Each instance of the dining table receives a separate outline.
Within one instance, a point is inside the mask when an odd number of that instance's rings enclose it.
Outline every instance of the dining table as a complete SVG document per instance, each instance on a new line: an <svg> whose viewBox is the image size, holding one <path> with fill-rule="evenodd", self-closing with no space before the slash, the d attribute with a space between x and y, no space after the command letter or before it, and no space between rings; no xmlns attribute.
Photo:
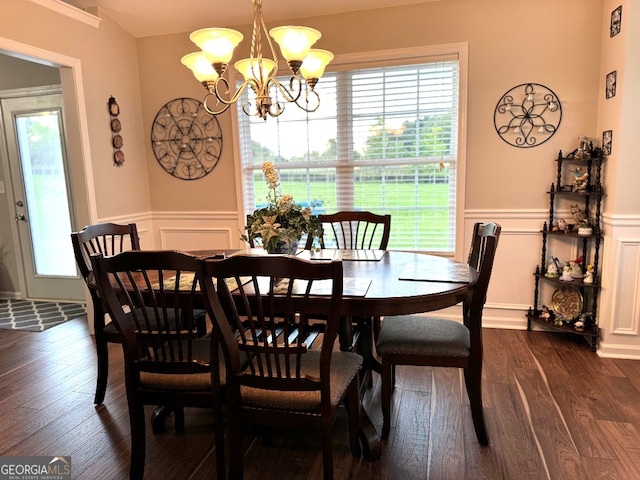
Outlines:
<svg viewBox="0 0 640 480"><path fill-rule="evenodd" d="M466 263L450 258L417 252L386 250L363 250L324 249L320 250L298 250L297 257L310 261L321 261L340 259L343 264L343 282L342 321L340 336L340 347L344 350L354 349L363 356L362 389L367 383L366 377L373 371L382 371L374 352L371 325L367 321L359 322L355 328L352 319L359 319L429 312L453 306L463 302L469 297L478 279L478 271ZM375 428L367 414L363 412L361 435L365 457L369 459L378 458L381 454L381 448ZM261 247L241 250L213 251L206 250L189 252L198 256L220 258L238 255L268 255ZM318 291L317 298L322 302L322 292Z"/></svg>
<svg viewBox="0 0 640 480"><path fill-rule="evenodd" d="M388 250L358 250L332 249L306 250L297 251L296 257L309 261L323 261L339 259L343 262L343 292L340 333L340 348L344 350L355 350L364 358L361 376L361 389L367 388L372 370L380 373L381 369L373 348L372 325L366 321L353 322L358 319L429 312L446 308L462 303L470 296L478 279L478 271L467 264L450 258L417 252ZM365 458L375 460L381 456L380 441L374 426L363 408L361 415L360 437ZM208 250L196 250L187 252L200 258L222 259L236 255L269 255L259 247L246 249ZM173 409L158 406L152 417L154 433L164 430L164 421ZM315 293L315 301L324 302L322 290ZM328 303L330 297L324 292Z"/></svg>

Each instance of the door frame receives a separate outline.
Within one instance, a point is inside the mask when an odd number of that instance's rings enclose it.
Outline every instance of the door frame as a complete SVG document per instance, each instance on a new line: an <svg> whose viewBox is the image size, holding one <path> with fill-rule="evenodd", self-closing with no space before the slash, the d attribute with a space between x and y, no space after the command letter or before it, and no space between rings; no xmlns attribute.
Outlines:
<svg viewBox="0 0 640 480"><path fill-rule="evenodd" d="M79 59L11 40L0 36L0 53L36 63L58 68L60 72L66 124L67 148L69 163L70 188L74 193L74 202L72 206L72 216L79 225L97 223L97 214L95 192L92 181L93 175L90 148L89 133L81 63ZM25 296L27 291L24 273L18 269L18 279L19 295ZM16 89L22 92L14 90L0 92L1 97L8 97L19 93L23 95L25 89ZM11 235L14 246L20 244L17 229L13 228ZM13 198L14 194L10 182L5 182L7 190L7 198ZM8 160L2 163L4 178L9 178ZM15 216L15 204L10 207L13 216ZM87 305L91 305L90 298L86 292Z"/></svg>
<svg viewBox="0 0 640 480"><path fill-rule="evenodd" d="M66 145L66 125L61 85L53 85L34 88L15 89L10 97L0 93L0 102L2 113L0 123L3 127L2 135L5 141L5 156L7 161L3 163L11 173L10 178L4 177L8 193L7 198L9 218L17 218L17 215L27 213L27 222L11 221L11 231L16 231L17 237L21 240L19 244L14 244L14 253L18 270L18 276L24 278L26 290L21 292L21 297L31 299L79 300L84 298L84 281L75 267L76 277L57 274L36 274L35 255L36 246L33 242L30 218L37 206L29 204L26 187L24 183L25 174L23 153L18 142L17 119L16 115L35 114L54 110L58 111L60 116L58 125L62 136L61 150L69 216L71 231L78 229L74 216L74 194L71 184L69 170L69 160ZM69 242L68 251L74 264L71 246ZM18 200L23 206L18 207Z"/></svg>

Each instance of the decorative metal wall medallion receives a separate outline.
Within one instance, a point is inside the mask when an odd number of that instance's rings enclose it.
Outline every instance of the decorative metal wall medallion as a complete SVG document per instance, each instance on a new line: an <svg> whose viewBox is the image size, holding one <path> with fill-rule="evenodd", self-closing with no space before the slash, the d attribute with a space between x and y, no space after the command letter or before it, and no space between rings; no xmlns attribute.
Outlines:
<svg viewBox="0 0 640 480"><path fill-rule="evenodd" d="M153 122L151 134L152 149L158 162L164 170L177 178L185 180L195 180L203 177L212 171L219 161L222 149L222 137L220 125L216 117L206 111L202 103L197 100L189 98L179 98L169 102L159 110Z"/></svg>
<svg viewBox="0 0 640 480"><path fill-rule="evenodd" d="M499 101L494 112L494 123L496 131L505 142L518 148L528 148L540 145L550 139L556 132L561 122L562 116L561 104L556 94L548 88L542 85L534 83L527 83L516 86L505 93Z"/></svg>

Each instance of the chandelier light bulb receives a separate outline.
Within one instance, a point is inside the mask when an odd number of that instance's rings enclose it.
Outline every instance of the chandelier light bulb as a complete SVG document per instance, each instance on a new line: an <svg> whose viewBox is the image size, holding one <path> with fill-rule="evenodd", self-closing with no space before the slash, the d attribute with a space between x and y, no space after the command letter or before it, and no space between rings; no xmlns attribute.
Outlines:
<svg viewBox="0 0 640 480"><path fill-rule="evenodd" d="M215 64L215 63L228 64L233 56L233 52L237 45L242 41L243 37L241 33L231 29L223 28L206 28L192 32L189 38L203 51L210 63Z"/></svg>
<svg viewBox="0 0 640 480"><path fill-rule="evenodd" d="M333 60L334 56L332 53L326 50L316 49L310 49L302 64L300 71L303 76L306 80L321 78L327 65Z"/></svg>
<svg viewBox="0 0 640 480"><path fill-rule="evenodd" d="M299 26L282 26L271 29L269 33L276 41L280 47L283 56L288 62L295 61L303 61L307 55L312 45L321 37L321 33L317 30L312 28Z"/></svg>
<svg viewBox="0 0 640 480"><path fill-rule="evenodd" d="M190 69L198 81L203 82L215 82L219 76L206 56L203 52L196 52L194 53L188 54L182 57L181 63Z"/></svg>
<svg viewBox="0 0 640 480"><path fill-rule="evenodd" d="M234 66L243 76L245 80L254 79L258 80L269 78L270 74L275 68L275 62L272 60L264 58L262 60L262 71L260 71L260 67L258 59L252 58L245 58L235 62Z"/></svg>

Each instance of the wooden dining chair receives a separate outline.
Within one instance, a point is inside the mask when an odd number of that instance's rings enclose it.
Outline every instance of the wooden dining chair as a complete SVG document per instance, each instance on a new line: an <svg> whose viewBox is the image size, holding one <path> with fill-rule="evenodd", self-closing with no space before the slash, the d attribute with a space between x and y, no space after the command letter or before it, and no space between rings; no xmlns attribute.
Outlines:
<svg viewBox="0 0 640 480"><path fill-rule="evenodd" d="M223 423L222 411L213 409L217 405L213 398L213 372L221 372L223 378L215 381L219 393L224 387L224 369L211 367L211 357L222 358L211 354L211 349L218 347L211 337L200 337L193 309L202 302L198 279L202 266L202 259L182 252L160 251L128 251L108 258L100 254L90 257L99 294L120 335L125 359L125 382L131 431L131 452L130 479L142 479L144 475L146 433L144 405L161 405L181 413L184 407L198 407L212 409L216 426ZM224 478L225 469L223 439L216 436L218 478ZM184 417L176 418L176 430L184 428Z"/></svg>
<svg viewBox="0 0 640 480"><path fill-rule="evenodd" d="M354 353L334 350L340 315L343 284L342 262L338 260L312 262L289 256L235 256L222 260L205 260L201 283L209 316L214 319L214 337L220 340L226 368L221 377L226 379L226 416L230 450L229 471L231 479L241 479L243 474L243 429L247 426L313 428L321 433L324 479L333 479L332 440L332 424L339 405L344 404L348 414L350 448L354 456L362 455L358 435L361 407L358 386L358 374L363 358ZM313 296L319 293L326 296L320 303ZM324 320L313 320L319 317L320 311ZM221 398L214 392L214 400Z"/></svg>
<svg viewBox="0 0 640 480"><path fill-rule="evenodd" d="M320 248L325 248L327 239L329 239L330 246L339 249L366 249L387 250L391 228L391 215L380 215L365 211L341 211L333 214L326 214L318 216L320 222L323 226L325 233L319 237ZM352 318L354 335L351 348L358 348L367 357L372 356L372 344L377 340L382 319L378 316L372 317ZM373 366L378 362L372 361ZM327 231L332 233L327 235Z"/></svg>
<svg viewBox="0 0 640 480"><path fill-rule="evenodd" d="M383 419L382 438L388 438L390 431L390 418L391 398L395 383L395 365L454 367L463 368L466 387L470 403L473 422L478 442L483 445L489 445L483 414L481 382L483 353L482 334L482 314L490 279L501 227L494 223L475 223L472 244L467 263L479 271L479 279L463 304L463 322L427 316L415 315L388 316L384 318L377 342L377 351L382 360L382 405Z"/></svg>
<svg viewBox="0 0 640 480"><path fill-rule="evenodd" d="M103 403L107 386L109 361L108 360L108 343L120 343L120 339L114 323L105 324L105 311L94 280L90 258L92 254L102 254L106 256L117 254L127 250L140 250L140 244L136 224L121 225L110 223L103 223L87 226L77 232L71 233L71 239L78 268L89 290L93 305L93 323L97 356L97 382L94 402L97 406Z"/></svg>
<svg viewBox="0 0 640 480"><path fill-rule="evenodd" d="M330 239L330 247L341 249L373 249L386 250L388 245L391 225L391 215L380 215L365 211L342 211L332 214L317 215L319 220L325 229L325 233L319 237L320 248L325 248L328 239ZM326 235L326 231L331 231L333 235Z"/></svg>

